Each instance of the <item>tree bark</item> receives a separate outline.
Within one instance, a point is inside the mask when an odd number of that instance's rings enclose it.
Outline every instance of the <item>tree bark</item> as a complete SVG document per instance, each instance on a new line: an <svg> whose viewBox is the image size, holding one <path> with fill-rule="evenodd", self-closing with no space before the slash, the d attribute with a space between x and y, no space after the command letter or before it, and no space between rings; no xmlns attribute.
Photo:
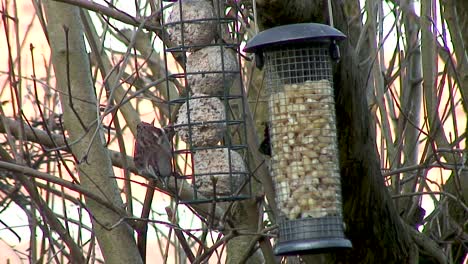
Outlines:
<svg viewBox="0 0 468 264"><path fill-rule="evenodd" d="M69 136L69 143L76 160L81 183L84 187L112 203L118 207L123 208L123 203L119 194L119 190L115 180L109 155L103 144L100 123L95 121L99 119L98 106L91 78L88 57L84 47L83 28L79 15L79 8L70 5L48 1L44 1L45 12L47 19L47 30L57 82L57 87L60 91L60 98L63 111L65 128ZM124 222L111 230L107 228L118 222L121 216L90 199L85 198L93 224L93 228L106 263L142 263L130 227Z"/></svg>

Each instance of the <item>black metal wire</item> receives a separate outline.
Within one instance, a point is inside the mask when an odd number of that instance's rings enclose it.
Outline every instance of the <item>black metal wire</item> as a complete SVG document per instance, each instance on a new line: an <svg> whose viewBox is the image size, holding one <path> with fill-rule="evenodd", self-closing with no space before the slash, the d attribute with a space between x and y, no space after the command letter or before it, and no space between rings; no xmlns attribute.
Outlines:
<svg viewBox="0 0 468 264"><path fill-rule="evenodd" d="M330 43L308 43L307 45L289 44L268 49L264 51L267 89L269 95L270 127L269 133L272 143L272 152L271 171L275 182L276 194L280 215L278 220L279 230L278 246L280 253L298 251L297 245L291 242L306 241L311 248L346 247L343 227L337 141L333 93L332 60L330 54ZM321 120L319 126L309 125ZM331 243L330 241L338 241L337 245Z"/></svg>
<svg viewBox="0 0 468 264"><path fill-rule="evenodd" d="M179 108L182 104L186 104L187 110L187 122L182 124L170 124L175 130L186 129L188 133L187 148L182 148L178 145L173 144L173 161L177 162L178 157L184 157L191 158L187 161L191 166L192 173L181 174L176 180L177 186L180 180L191 180L194 200L179 200L183 203L196 203L230 201L249 198L251 194L251 174L249 170L248 157L249 152L246 142L247 133L245 108L246 98L241 75L241 68L240 45L241 41L239 32L231 32L236 36L235 43L227 43L222 40L223 29L239 29L238 11L235 18L221 17L225 12L219 1L214 1L218 4L214 7L214 18L183 20L184 1L178 0L179 16L178 21L168 23L166 18L174 3L161 2L162 18L161 24L163 28L162 32L168 32L169 27L176 27L175 33L180 34L180 42L171 47L164 46L164 54L165 72L167 79L172 78L180 79L185 85L185 91L192 91L187 77L221 76L223 85L223 94L202 96L194 96L191 92L187 92L185 96L181 96L177 98L168 98L170 113L177 114L174 110ZM186 64L189 54L206 47L219 47L221 64L221 68L209 71L187 71L187 65L181 65L182 71L174 73L169 72L169 60L170 54L182 54L183 60ZM207 98L219 98L224 106L225 119L219 120L202 122L195 120L190 108L194 100L201 100ZM218 149L227 155L228 171L218 172L197 172L194 157L195 153L202 151L215 151ZM214 42L205 45L193 44L187 44L184 27L200 23L216 23L216 35ZM204 146L198 146L194 144L194 132L197 127L218 125L226 128L220 143L216 145ZM209 197L201 197L197 179L216 176L221 180L225 175L228 179L230 186L228 193L217 193ZM226 68L225 54L229 50L235 50L237 67L234 71ZM241 155L246 172L233 171L233 151ZM233 82L229 81L236 78L240 83L240 93L235 94L230 90ZM238 181L239 177L242 181L241 186L244 186L245 191L239 191ZM231 109L234 105L239 105L238 113ZM166 93L170 96L169 85ZM165 34L162 39L170 39ZM177 120L172 116L169 120ZM219 191L219 185L214 190Z"/></svg>

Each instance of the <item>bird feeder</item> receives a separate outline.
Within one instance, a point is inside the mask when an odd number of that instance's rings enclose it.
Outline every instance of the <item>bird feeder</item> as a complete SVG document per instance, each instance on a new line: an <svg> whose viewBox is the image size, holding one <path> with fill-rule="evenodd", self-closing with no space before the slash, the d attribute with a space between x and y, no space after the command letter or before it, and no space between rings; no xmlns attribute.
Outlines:
<svg viewBox="0 0 468 264"><path fill-rule="evenodd" d="M161 1L161 15L162 37L164 41L164 54L167 94L171 124L176 136L173 142L174 163L178 165L178 175L175 182L177 195L181 203L223 202L249 198L251 194L248 158L249 153L246 142L245 97L242 82L239 50L241 39L238 31L241 27L236 16L239 12L230 12L233 16L225 16L227 7L220 1L198 0L180 0L167 2ZM177 84L177 95L171 87L171 81ZM181 67L173 67L175 59Z"/></svg>
<svg viewBox="0 0 468 264"><path fill-rule="evenodd" d="M351 242L344 237L343 227L340 178L339 171L334 94L332 72L332 62L340 57L336 41L344 39L345 35L330 26L312 23L303 23L276 27L264 31L255 36L246 46L244 51L255 53L258 67L265 67L270 120L269 129L271 149L271 163L270 170L274 180L278 210L279 235L275 250L276 255L288 255L318 252L334 249L351 247Z"/></svg>

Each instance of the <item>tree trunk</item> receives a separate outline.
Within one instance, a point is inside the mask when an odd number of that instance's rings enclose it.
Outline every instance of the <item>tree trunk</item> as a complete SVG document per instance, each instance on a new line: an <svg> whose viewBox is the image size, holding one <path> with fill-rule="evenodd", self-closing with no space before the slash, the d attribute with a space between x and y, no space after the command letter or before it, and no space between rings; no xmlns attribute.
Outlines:
<svg viewBox="0 0 468 264"><path fill-rule="evenodd" d="M65 128L69 136L69 143L77 164L81 185L118 207L123 208L122 202L117 184L113 176L112 164L108 152L103 144L99 119L98 106L91 78L88 57L84 47L83 28L79 15L79 9L73 6L49 1L44 1L45 12L47 20L48 39L51 47L52 57L57 83L57 87L61 92L61 103L63 111ZM125 222L110 230L106 229L118 222L121 216L90 199L86 199L86 205L93 223L93 230L98 240L100 248L106 263L142 263L130 227Z"/></svg>

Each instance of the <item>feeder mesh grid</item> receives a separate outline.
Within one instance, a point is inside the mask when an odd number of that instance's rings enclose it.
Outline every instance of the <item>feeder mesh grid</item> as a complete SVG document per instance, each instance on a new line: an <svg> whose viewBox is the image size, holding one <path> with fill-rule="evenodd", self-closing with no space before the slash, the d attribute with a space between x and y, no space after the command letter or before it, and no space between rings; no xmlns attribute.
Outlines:
<svg viewBox="0 0 468 264"><path fill-rule="evenodd" d="M344 238L343 229L343 223L341 217L331 216L332 217L318 218L310 218L300 219L288 221L284 221L279 224L280 235L279 236L278 243L285 242L314 239L335 239Z"/></svg>
<svg viewBox="0 0 468 264"><path fill-rule="evenodd" d="M168 109L168 113L175 114L169 118L176 121L172 125L177 136L173 143L173 160L181 165L180 173L174 180L176 197L183 203L196 203L232 201L249 198L251 194L250 177L248 158L249 152L245 140L247 136L245 117L245 96L241 80L238 86L233 86L233 81L242 79L241 74L239 51L241 39L239 29L239 12L233 12L234 17L225 17L225 6L218 3L214 5L204 0L180 0L175 3L164 1L160 1L161 15L162 38L168 40L169 46L164 46L164 54ZM183 88L181 93L176 95L169 81L174 78ZM176 58L182 67L171 72L171 57ZM182 189L188 190L190 187L192 195L178 196ZM215 41L215 36L222 37L225 41Z"/></svg>
<svg viewBox="0 0 468 264"><path fill-rule="evenodd" d="M270 93L278 92L278 89L282 89L282 84L287 84L302 83L308 80L311 81L319 81L324 79L332 81L331 59L329 53L329 45L321 45L317 47L303 47L299 48L295 47L281 47L281 49L276 48L265 52L266 69L268 78L267 79L267 86Z"/></svg>
<svg viewBox="0 0 468 264"><path fill-rule="evenodd" d="M280 231L287 238L289 233L297 232L287 227L294 224L284 220L303 221L304 225L313 228L310 232L333 234L333 230L338 229L342 231L341 210L341 196L336 127L331 62L328 45L323 46L275 49L265 52L267 79L269 95L270 131L272 154L271 171L275 181L276 197L280 213L280 225L286 228ZM298 232L303 233L305 229L301 227ZM339 222L339 227L337 227L335 222Z"/></svg>

